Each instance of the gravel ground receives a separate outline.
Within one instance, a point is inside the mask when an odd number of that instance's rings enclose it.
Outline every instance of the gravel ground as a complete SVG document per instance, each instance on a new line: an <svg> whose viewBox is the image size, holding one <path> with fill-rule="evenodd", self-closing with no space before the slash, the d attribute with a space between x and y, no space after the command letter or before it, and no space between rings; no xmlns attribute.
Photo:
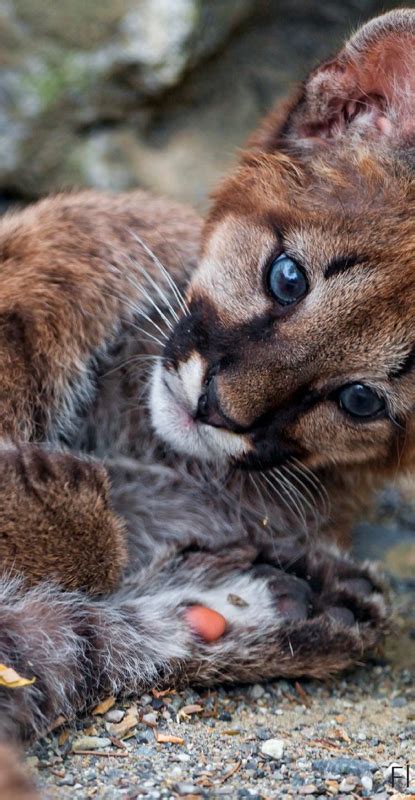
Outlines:
<svg viewBox="0 0 415 800"><path fill-rule="evenodd" d="M109 709L80 721L76 730L63 727L32 747L27 756L44 798L80 800L86 798L200 798L267 798L336 797L343 800L359 797L375 797L379 800L415 797L415 763L414 748L415 726L415 607L413 593L415 582L415 519L411 506L400 503L392 492L381 505L380 520L359 526L354 547L359 554L382 556L393 585L395 613L394 628L381 658L331 682L303 681L297 683L280 680L268 684L199 693L193 690L157 696L156 692L124 703L108 700ZM392 787L392 764L396 764L396 781ZM406 787L406 765L413 767ZM100 752L87 755L75 750Z"/></svg>

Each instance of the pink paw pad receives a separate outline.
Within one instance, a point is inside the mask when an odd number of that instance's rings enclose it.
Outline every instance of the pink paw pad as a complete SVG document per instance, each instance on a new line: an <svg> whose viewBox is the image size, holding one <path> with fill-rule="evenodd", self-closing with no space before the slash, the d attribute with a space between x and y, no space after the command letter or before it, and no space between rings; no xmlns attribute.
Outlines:
<svg viewBox="0 0 415 800"><path fill-rule="evenodd" d="M226 630L227 624L226 620L223 615L207 607L199 605L194 605L186 609L184 616L192 632L208 643L216 641L222 637Z"/></svg>

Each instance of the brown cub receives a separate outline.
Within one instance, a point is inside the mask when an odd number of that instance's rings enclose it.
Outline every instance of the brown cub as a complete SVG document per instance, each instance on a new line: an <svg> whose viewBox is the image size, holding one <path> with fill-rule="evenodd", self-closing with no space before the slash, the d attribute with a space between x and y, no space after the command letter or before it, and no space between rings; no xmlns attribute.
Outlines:
<svg viewBox="0 0 415 800"><path fill-rule="evenodd" d="M392 474L414 467L415 360L414 193L413 66L415 11L391 13L365 26L335 59L317 69L283 111L273 112L254 136L240 167L218 190L204 229L194 212L137 192L117 197L88 192L49 199L0 221L0 242L4 260L0 276L0 349L3 363L1 468L7 480L0 485L0 551L7 572L0 582L0 660L37 681L18 693L0 688L0 734L41 732L59 714L71 717L106 693L135 692L151 685L192 680L210 686L214 681L259 680L279 675L323 677L357 661L381 640L387 615L379 581L370 565L359 565L323 540L323 531L337 538L368 489ZM194 634L185 615L195 605L207 606L227 619L225 635L210 644ZM111 482L109 501L104 466Z"/></svg>

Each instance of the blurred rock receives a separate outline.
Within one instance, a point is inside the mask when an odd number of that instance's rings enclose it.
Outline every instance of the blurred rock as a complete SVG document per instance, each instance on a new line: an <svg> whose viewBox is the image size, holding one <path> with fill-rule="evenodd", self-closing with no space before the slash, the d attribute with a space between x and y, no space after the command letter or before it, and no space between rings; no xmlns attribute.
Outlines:
<svg viewBox="0 0 415 800"><path fill-rule="evenodd" d="M51 190L86 185L114 190L142 185L203 206L207 192L231 161L232 154L276 96L286 91L293 79L300 78L311 64L327 55L357 22L382 9L376 0L351 0L310 4L300 0L101 0L0 0L0 192L5 196L34 197Z"/></svg>
<svg viewBox="0 0 415 800"><path fill-rule="evenodd" d="M185 72L220 46L234 27L252 11L254 0L160 0L61 0L60 4L51 0L12 0L0 0L0 37L2 70L0 76L0 184L8 188L13 187L26 194L36 195L57 184L80 183L126 187L133 182L120 165L112 181L100 174L100 165L94 172L94 161L113 171L112 144L105 148L105 140L99 139L88 146L89 137L81 134L96 123L107 125L129 119L137 129L147 116L140 108L145 102L178 83ZM86 150L78 146L86 140Z"/></svg>

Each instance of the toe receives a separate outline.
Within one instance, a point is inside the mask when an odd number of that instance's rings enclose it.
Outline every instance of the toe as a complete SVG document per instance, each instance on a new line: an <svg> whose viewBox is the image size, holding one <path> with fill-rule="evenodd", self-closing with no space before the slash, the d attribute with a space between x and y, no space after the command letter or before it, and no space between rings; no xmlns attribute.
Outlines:
<svg viewBox="0 0 415 800"><path fill-rule="evenodd" d="M350 627L354 625L356 621L353 612L348 608L341 606L332 606L326 609L325 614L333 621L341 624L345 626Z"/></svg>
<svg viewBox="0 0 415 800"><path fill-rule="evenodd" d="M370 581L365 578L362 577L358 578L353 578L346 580L343 584L345 589L351 593L361 595L366 597L372 594L374 588Z"/></svg>

